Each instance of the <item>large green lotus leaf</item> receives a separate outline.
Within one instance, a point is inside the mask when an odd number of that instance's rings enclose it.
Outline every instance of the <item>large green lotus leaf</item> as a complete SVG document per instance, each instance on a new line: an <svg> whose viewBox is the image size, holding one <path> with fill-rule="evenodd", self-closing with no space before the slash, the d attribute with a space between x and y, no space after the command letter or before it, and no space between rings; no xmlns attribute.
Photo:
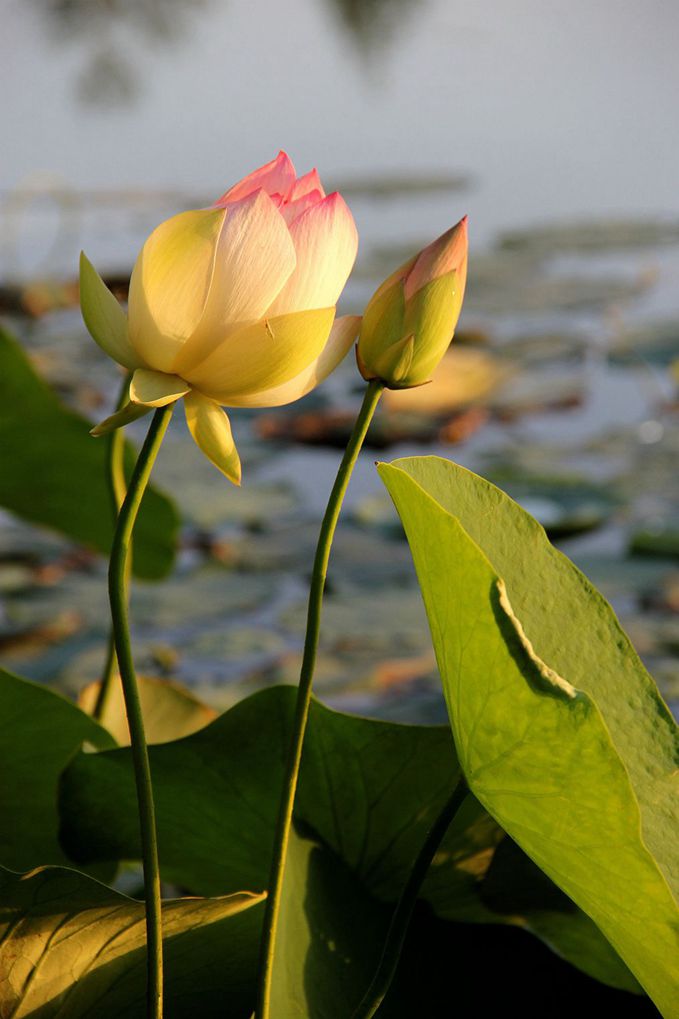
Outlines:
<svg viewBox="0 0 679 1019"><path fill-rule="evenodd" d="M294 689L280 686L251 696L192 737L151 748L162 869L165 877L199 894L219 894L243 887L262 890L266 885L278 798L293 709ZM295 817L312 828L376 898L392 903L398 896L431 821L442 806L459 774L449 728L401 725L340 714L312 702ZM635 981L595 928L566 898L552 909L555 929L543 935L545 903L530 901L530 914L523 910L525 891L515 907L495 911L480 898L481 883L503 833L474 797L469 795L440 848L421 893L441 917L451 920L520 924L538 933L568 960L613 986L635 989ZM77 755L62 777L62 839L72 857L79 862L139 858L139 839L129 750ZM564 930L560 933L555 923L563 916Z"/></svg>
<svg viewBox="0 0 679 1019"><path fill-rule="evenodd" d="M309 1019L316 1016L326 1019L346 1019L352 1015L371 979L379 958L389 919L389 910L371 898L349 868L313 836L299 834L292 830L282 897L272 981L271 1014L289 1019Z"/></svg>
<svg viewBox="0 0 679 1019"><path fill-rule="evenodd" d="M420 906L414 914L394 984L379 1012L380 1019L400 1019L447 1014L495 1015L520 1001L522 1015L572 1016L574 1008L595 1002L617 1016L648 1016L656 1013L647 999L612 991L587 979L549 953L537 940L510 928L446 922L436 919L426 907ZM289 848L273 970L271 1014L289 1019L348 1019L371 982L380 954L391 910L371 897L353 872L311 833L293 830ZM451 1006L444 1012L441 1004L448 999ZM572 904L571 911L583 916Z"/></svg>
<svg viewBox="0 0 679 1019"><path fill-rule="evenodd" d="M541 527L498 489L464 469L436 457L406 459L379 468L404 524L425 601L459 757L473 793L526 853L593 919L665 1015L676 1016L679 997L679 914L673 894L679 872L676 724L606 602L571 563L550 545Z"/></svg>
<svg viewBox="0 0 679 1019"><path fill-rule="evenodd" d="M113 533L114 520L106 476L106 439L93 439L89 434L92 423L65 407L46 383L37 375L19 344L0 327L0 506L29 521L46 526L104 553L109 551ZM170 571L174 560L178 522L176 510L167 497L151 487L144 496L135 533L133 570L140 578L159 579ZM126 468L131 471L134 459L132 446L126 446Z"/></svg>
<svg viewBox="0 0 679 1019"><path fill-rule="evenodd" d="M68 700L47 688L0 670L0 817L0 864L16 870L27 870L38 865L69 863L58 841L57 785L60 773L85 741L98 749L115 746L110 734Z"/></svg>
<svg viewBox="0 0 679 1019"><path fill-rule="evenodd" d="M589 917L556 885L547 876L519 847L512 839L506 836L499 844L477 890L479 898L495 918L504 916L531 931L563 957L572 961L584 972L608 985L638 993L642 990L634 977L622 964L620 958Z"/></svg>
<svg viewBox="0 0 679 1019"><path fill-rule="evenodd" d="M267 883L274 826L294 708L295 689L277 686L245 699L200 731L180 740L155 746L150 749L159 827L160 853L166 877L198 894L221 894L242 888L263 889ZM313 702L295 816L315 829L324 842L364 880L374 895L390 898L402 885L421 842L459 774L449 728L412 727L344 715ZM77 754L62 777L61 798L63 843L76 861L139 858L139 839L130 751L126 748L100 754ZM460 824L450 832L451 842L463 857L478 856L496 843L502 834L472 797ZM451 860L448 879L466 887L476 880Z"/></svg>
<svg viewBox="0 0 679 1019"><path fill-rule="evenodd" d="M145 994L146 970L144 905L75 871L62 868L41 868L23 876L0 869L0 1014L17 1019L83 1019L95 1016L99 1019L142 1019L146 1014ZM262 895L238 893L223 898L170 900L163 903L165 996L167 1019L223 1017L249 1019L253 1006L253 992L262 919Z"/></svg>

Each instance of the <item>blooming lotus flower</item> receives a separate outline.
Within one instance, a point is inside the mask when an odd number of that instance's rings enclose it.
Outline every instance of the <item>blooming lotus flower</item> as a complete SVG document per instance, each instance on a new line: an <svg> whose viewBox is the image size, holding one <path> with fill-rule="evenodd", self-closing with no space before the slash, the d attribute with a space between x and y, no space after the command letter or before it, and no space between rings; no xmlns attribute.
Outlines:
<svg viewBox="0 0 679 1019"><path fill-rule="evenodd" d="M325 194L316 169L298 178L289 157L281 151L276 159L245 177L209 208L180 213L158 226L145 242L132 272L127 316L83 253L80 266L81 306L85 324L99 346L132 374L127 407L96 427L92 434L102 434L183 397L188 428L201 450L231 481L240 482L240 462L223 407L276 407L303 397L333 370L351 347L360 326L359 316L336 317L336 303L353 266L357 250L357 233L352 215L339 193Z"/></svg>
<svg viewBox="0 0 679 1019"><path fill-rule="evenodd" d="M467 273L467 220L465 216L459 223L425 248L389 277L378 289L371 299L363 316L357 350L359 369L366 380L379 379L387 388L396 389L418 386L431 380L434 371L450 344L462 306Z"/></svg>

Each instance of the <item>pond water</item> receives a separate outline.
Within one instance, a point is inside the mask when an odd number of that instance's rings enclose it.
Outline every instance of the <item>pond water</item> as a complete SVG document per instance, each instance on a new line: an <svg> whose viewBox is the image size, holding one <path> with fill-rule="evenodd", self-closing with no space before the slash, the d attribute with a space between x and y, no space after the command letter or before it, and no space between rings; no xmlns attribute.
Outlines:
<svg viewBox="0 0 679 1019"><path fill-rule="evenodd" d="M678 429L672 363L679 357L679 140L673 128L679 73L674 51L679 19L675 4L657 0L643 8L624 0L558 2L401 0L291 0L287 3L167 2L9 0L4 8L2 129L0 270L5 284L23 287L33 279L71 280L81 246L102 270L125 275L147 231L175 210L209 202L232 181L285 147L301 170L316 163L325 181L346 193L362 235L359 263L344 298L344 310L360 311L378 281L408 253L469 212L473 258L460 338L442 385L414 405L396 400L384 411L374 435L382 457L436 451L495 478L540 518L611 600L672 703L679 697ZM162 587L140 587L134 598L138 658L147 671L176 676L220 707L268 682L296 678L314 530L337 465L336 437L357 399L357 374L349 360L321 392L279 414L235 414L234 425L246 471L243 489L228 488L194 450L178 421L158 468L158 480L176 492L187 526L177 575ZM425 623L409 559L367 452L357 470L338 537L319 673L320 695L339 706L397 717L440 719L442 710ZM71 565L66 544L40 534L40 556L61 568L51 572L17 564L16 552L36 544L35 530L7 517L0 531L0 644L4 665L72 691L98 673L106 627L103 564ZM102 417L117 384L109 366L91 347L74 308L48 306L37 319L7 312L10 324L67 400L93 417Z"/></svg>

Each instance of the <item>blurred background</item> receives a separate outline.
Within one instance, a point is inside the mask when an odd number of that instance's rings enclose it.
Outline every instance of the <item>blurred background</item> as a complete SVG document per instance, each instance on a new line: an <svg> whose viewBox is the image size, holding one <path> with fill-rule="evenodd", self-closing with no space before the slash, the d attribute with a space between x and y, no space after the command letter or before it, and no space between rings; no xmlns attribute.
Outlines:
<svg viewBox="0 0 679 1019"><path fill-rule="evenodd" d="M316 164L327 190L340 188L355 215L361 239L358 265L344 295L342 312L359 312L382 277L468 212L471 241L470 283L457 338L433 385L405 394L388 394L351 487L331 570L317 688L321 698L341 708L405 720L438 721L445 718L424 615L401 528L373 470L373 459L432 452L452 458L496 481L542 521L555 541L606 593L673 707L679 706L679 402L679 139L677 124L679 10L671 0L568 0L408 0L1 0L0 317L65 404L93 421L105 416L115 400L120 378L86 334L77 309L76 265L81 247L122 297L138 247L156 223L179 210L208 204L239 178L286 148L300 173ZM157 468L156 483L175 498L183 522L179 554L169 581L135 586L133 619L139 662L146 674L178 679L219 709L270 682L297 681L308 578L318 522L363 388L351 356L327 384L302 402L280 410L232 414L244 468L244 487L234 490L197 452L178 413ZM105 562L80 544L7 511L0 517L0 659L4 666L72 693L100 674L106 642ZM2 472L7 480L23 452L0 430Z"/></svg>

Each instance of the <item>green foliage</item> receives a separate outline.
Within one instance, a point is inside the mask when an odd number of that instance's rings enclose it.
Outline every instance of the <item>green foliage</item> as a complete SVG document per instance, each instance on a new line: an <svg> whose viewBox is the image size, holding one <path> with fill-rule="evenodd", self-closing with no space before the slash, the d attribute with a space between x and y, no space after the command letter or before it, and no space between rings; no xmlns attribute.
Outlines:
<svg viewBox="0 0 679 1019"><path fill-rule="evenodd" d="M109 552L114 523L106 475L106 440L92 438L89 434L91 423L65 407L52 390L36 373L21 348L5 329L0 328L0 449L3 465L0 474L0 505L28 521L46 526L104 553ZM150 488L143 502L135 534L134 572L143 579L160 579L170 571L174 560L178 518L172 502L156 490ZM131 472L134 460L133 449L129 444L126 448L126 469Z"/></svg>
<svg viewBox="0 0 679 1019"><path fill-rule="evenodd" d="M14 870L27 870L39 865L69 863L57 840L58 820L56 797L59 774L84 742L101 749L116 745L110 734L66 699L44 687L27 681L0 669L0 815L4 819L0 831L0 864Z"/></svg>
<svg viewBox="0 0 679 1019"><path fill-rule="evenodd" d="M284 1016L288 1019L308 1019L312 1016L322 1016L326 1019L347 1019L357 1006L377 964L387 927L389 912L372 898L348 867L335 857L317 837L301 835L292 830L282 897L272 983L271 1011L273 1016Z"/></svg>
<svg viewBox="0 0 679 1019"><path fill-rule="evenodd" d="M56 1015L79 1019L96 1015L98 1019L142 1019L146 1015L145 906L73 870L43 867L23 877L0 868L0 1012L15 1019L48 1019ZM189 1016L214 1017L227 1015L233 1019L250 1019L262 915L261 896L242 893L222 898L169 900L163 903L166 1013L167 1018Z"/></svg>
<svg viewBox="0 0 679 1019"><path fill-rule="evenodd" d="M651 1015L649 999L622 992L647 990L666 1018L676 1015L679 914L672 894L679 868L676 840L676 725L605 601L550 543L533 519L489 483L438 458L421 458L379 468L406 527L427 607L453 730L362 719L312 704L284 886L272 991L273 1014L298 1019L347 1019L371 982L393 908L428 830L463 770L472 789L444 839L421 891L396 981L379 1014L387 1019L436 1014L445 995L460 1014L491 1014L519 1000L525 1015L561 1015L586 1002L621 1016ZM62 864L77 863L101 876L141 854L131 751L124 746L125 726L117 685L102 726L61 696L0 670L0 803L4 819L0 848L0 891L0 1012L20 1017L145 1015L143 905ZM251 1019L262 910L295 698L294 688L276 687L254 695L212 721L210 710L177 685L142 681L143 709L155 743L150 749L163 876L196 898L164 903L167 1018L226 1015ZM80 697L91 710L96 684ZM10 872L41 867L24 877Z"/></svg>
<svg viewBox="0 0 679 1019"><path fill-rule="evenodd" d="M498 489L469 472L435 456L380 465L380 473L400 513L412 551L427 610L459 759L472 791L487 810L549 877L596 922L665 1015L675 1015L679 991L679 913L671 888L676 891L679 868L676 725L607 603L565 557L551 546L539 524Z"/></svg>
<svg viewBox="0 0 679 1019"><path fill-rule="evenodd" d="M281 686L253 695L189 738L150 748L163 876L198 894L211 895L247 888L258 890L266 887L283 763L291 726L295 690ZM445 803L459 772L448 728L399 725L341 714L313 702L295 815L298 822L312 830L378 901L395 902L431 822ZM483 881L493 853L504 833L470 795L448 833L422 891L423 898L446 920L522 924L545 938L570 961L613 986L634 990L636 984L594 925L563 895L552 905L548 918L536 892L531 903L526 874L517 885L518 900L497 910L484 901ZM130 750L122 749L95 754L77 754L63 775L61 795L62 837L68 852L80 863L138 858L140 851ZM521 907L528 896L530 909Z"/></svg>

